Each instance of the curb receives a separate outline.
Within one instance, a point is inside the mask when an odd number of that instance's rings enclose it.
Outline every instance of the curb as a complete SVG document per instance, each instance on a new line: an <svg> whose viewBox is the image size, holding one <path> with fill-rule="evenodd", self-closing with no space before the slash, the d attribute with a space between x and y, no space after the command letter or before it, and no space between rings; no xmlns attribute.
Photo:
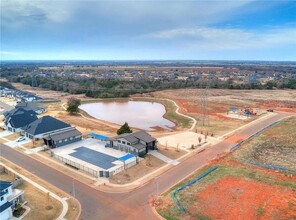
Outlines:
<svg viewBox="0 0 296 220"><path fill-rule="evenodd" d="M19 176L27 182L32 185L39 190L40 190L45 193L47 193L52 197L62 203L63 208L61 213L57 219L59 220L66 219L63 217L65 217L68 211L68 204L65 199L62 198L57 195L39 184L35 182L29 178L19 173L13 169L9 167L1 162L0 161L0 165L4 166L7 169L11 172L12 172ZM15 166L17 167L19 166L9 161L11 163ZM32 175L36 176L33 174L32 174ZM30 173L29 170L28 172ZM37 178L39 178L38 176Z"/></svg>

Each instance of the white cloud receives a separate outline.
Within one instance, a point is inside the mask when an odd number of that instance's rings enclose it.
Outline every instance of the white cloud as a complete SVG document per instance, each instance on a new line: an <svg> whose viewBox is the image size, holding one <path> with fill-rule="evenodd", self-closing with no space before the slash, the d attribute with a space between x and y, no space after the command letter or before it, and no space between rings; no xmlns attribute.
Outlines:
<svg viewBox="0 0 296 220"><path fill-rule="evenodd" d="M63 22L71 18L73 10L76 4L70 3L66 1L55 1L33 0L2 0L1 3L1 26L4 25L15 27L22 26L27 24L31 24L35 22L44 22L48 21L57 22Z"/></svg>
<svg viewBox="0 0 296 220"><path fill-rule="evenodd" d="M218 49L231 49L254 48L261 48L280 45L286 44L287 45L296 45L296 28L278 28L270 29L266 31L260 31L260 33L254 31L250 31L234 28L218 28L200 27L198 28L193 28L175 29L157 32L148 34L143 37L147 38L156 39L161 39L169 41L173 41L184 42L184 44L193 48L200 49L207 49L211 50Z"/></svg>

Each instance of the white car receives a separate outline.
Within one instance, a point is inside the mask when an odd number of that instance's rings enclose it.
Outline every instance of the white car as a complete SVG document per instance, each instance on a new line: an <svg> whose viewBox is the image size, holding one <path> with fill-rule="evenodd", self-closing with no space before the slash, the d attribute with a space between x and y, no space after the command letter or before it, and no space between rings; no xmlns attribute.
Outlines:
<svg viewBox="0 0 296 220"><path fill-rule="evenodd" d="M15 141L17 142L21 142L26 140L26 137L22 136L20 137Z"/></svg>

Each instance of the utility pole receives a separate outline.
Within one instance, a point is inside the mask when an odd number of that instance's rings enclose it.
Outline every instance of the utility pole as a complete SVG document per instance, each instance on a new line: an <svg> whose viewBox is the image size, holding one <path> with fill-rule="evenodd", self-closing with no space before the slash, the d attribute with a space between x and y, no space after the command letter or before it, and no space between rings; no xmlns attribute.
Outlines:
<svg viewBox="0 0 296 220"><path fill-rule="evenodd" d="M208 108L208 87L204 81L203 79L202 79L200 87L201 88L200 97L200 106L201 112L202 126L206 126L205 125L209 126L210 122L209 121Z"/></svg>
<svg viewBox="0 0 296 220"><path fill-rule="evenodd" d="M74 198L77 198L75 197L76 195L75 194L75 190L74 179L72 179L72 193Z"/></svg>

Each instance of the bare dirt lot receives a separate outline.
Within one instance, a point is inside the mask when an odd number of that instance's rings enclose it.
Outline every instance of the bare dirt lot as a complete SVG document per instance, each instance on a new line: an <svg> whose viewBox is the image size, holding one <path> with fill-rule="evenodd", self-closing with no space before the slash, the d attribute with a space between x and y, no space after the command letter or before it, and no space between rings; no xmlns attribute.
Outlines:
<svg viewBox="0 0 296 220"><path fill-rule="evenodd" d="M296 117L287 119L264 132L260 135L231 154L222 156L214 161L206 167L198 171L191 177L186 179L169 191L162 195L159 206L157 206L157 210L161 215L167 219L296 219L296 177L294 171L295 162L293 162L295 153L295 141L294 130ZM193 185L182 190L177 196L180 202L185 209L185 212L179 211L178 207L172 198L172 194L176 188L186 183L205 172L215 165L219 165L218 169ZM281 166L289 167L289 171L280 171L273 169L269 169L247 163L250 159L262 162L276 163ZM272 152L257 158L257 154L253 154L255 147L258 142L264 147L263 151L271 150ZM274 137L279 137L276 144L270 148L268 147ZM290 150L282 150L286 148Z"/></svg>
<svg viewBox="0 0 296 220"><path fill-rule="evenodd" d="M136 165L118 174L113 176L109 179L111 183L120 184L124 184L135 181L137 179L159 168L165 164L164 162L153 156L149 155L147 155L144 160L143 160Z"/></svg>
<svg viewBox="0 0 296 220"><path fill-rule="evenodd" d="M223 134L231 130L239 127L259 117L255 116L249 119L245 120L234 119L226 117L225 115L228 111L230 107L235 106L239 108L243 108L247 107L256 108L264 110L272 108L276 111L281 111L296 112L296 94L295 90L233 90L211 89L208 92L208 102L206 110L206 113L209 117L209 127L206 123L204 129L218 136ZM174 100L181 108L181 112L189 115L197 119L198 122L197 129L201 131L202 123L202 118L201 97L202 91L199 89L180 89L178 90L167 90L155 92L148 94L143 94L143 96L152 97L166 98Z"/></svg>

